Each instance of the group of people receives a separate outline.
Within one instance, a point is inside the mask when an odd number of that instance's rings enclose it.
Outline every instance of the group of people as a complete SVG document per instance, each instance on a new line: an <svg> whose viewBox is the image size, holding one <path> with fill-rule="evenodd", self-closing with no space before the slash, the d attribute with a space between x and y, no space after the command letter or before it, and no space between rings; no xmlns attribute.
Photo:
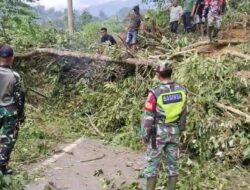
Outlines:
<svg viewBox="0 0 250 190"><path fill-rule="evenodd" d="M147 179L146 190L155 190L162 152L163 152L166 159L166 170L168 174L168 190L176 190L177 178L179 174L178 168L179 150L179 137L181 133L185 128L186 117L187 111L186 107L187 97L187 90L181 85L171 80L172 70L171 64L165 63L156 67L155 72L160 83L149 91L144 109L144 113L142 122L141 133L143 141L147 146L146 156L147 164L145 171L145 176ZM14 60L14 51L9 45L0 45L0 137L0 171L5 175L11 174L12 170L8 166L10 156L17 139L19 127L25 120L24 107L25 100L24 89L19 75L11 68ZM179 22L182 18L184 23L184 27L187 32L192 32L191 20L196 14L199 16L200 24L207 22L209 39L212 41L213 36L216 36L219 30L221 22L222 0L185 0L184 10L178 5L177 0L173 0L170 10L170 27L172 32L177 32ZM137 43L138 33L141 23L141 19L139 6L134 6L133 12L130 16L130 21L128 29L127 37L125 42L127 46L131 48ZM107 28L101 28L101 43L109 41L113 45L117 44L115 39L107 33Z"/></svg>
<svg viewBox="0 0 250 190"><path fill-rule="evenodd" d="M161 153L163 152L166 159L166 169L169 175L168 186L168 190L175 190L177 181L178 172L179 146L179 137L181 133L185 128L186 114L187 91L183 86L171 80L172 71L172 67L170 63L161 63L154 70L157 78L159 79L160 83L149 91L144 110L141 131L142 142L147 146L147 165L145 171L145 176L147 179L146 190L154 190L156 186L158 171L160 165ZM4 175L9 175L13 173L12 169L8 165L11 153L17 140L20 125L25 121L25 111L24 113L25 95L24 88L19 74L12 69L14 58L14 50L8 45L0 45L0 130L0 172ZM104 28L103 32L107 32ZM135 35L135 33L130 35Z"/></svg>
<svg viewBox="0 0 250 190"><path fill-rule="evenodd" d="M170 10L170 28L171 32L177 33L179 23L183 20L183 23L185 32L192 32L196 31L197 28L200 29L202 35L204 35L204 32L206 28L207 28L207 32L209 39L210 42L213 42L219 31L221 26L221 16L225 9L226 1L224 0L185 0L184 4L184 8L183 8L179 5L177 0L173 0L173 1L169 8Z"/></svg>
<svg viewBox="0 0 250 190"><path fill-rule="evenodd" d="M137 4L136 6L134 6L132 11L129 15L128 17L129 19L128 29L127 36L125 42L124 42L127 48L134 48L137 43L138 39L139 30L141 25L142 19L140 13L140 8ZM108 34L108 31L106 27L102 27L100 31L101 37L101 43L105 43L107 42L111 45L116 45L117 43L113 36Z"/></svg>
<svg viewBox="0 0 250 190"><path fill-rule="evenodd" d="M221 16L225 9L226 4L226 0L185 0L183 8L179 5L178 0L170 0L170 3L167 4L166 7L170 12L170 16L169 27L171 32L176 33L178 32L178 28L182 20L183 22L184 31L188 33L197 31L198 30L200 31L202 36L204 36L204 33L207 33L210 43L215 42L218 33L221 27L221 22L222 20ZM132 12L128 15L129 21L127 35L125 42L126 47L133 49L138 41L138 34L141 27L147 25L143 22L143 19L140 13L140 8L138 5L133 7ZM111 45L115 45L116 43L115 39L107 33L107 28L101 28L101 43L107 42L107 41L111 43ZM154 31L155 25L152 21L148 27L148 31ZM145 22L149 19L146 14Z"/></svg>
<svg viewBox="0 0 250 190"><path fill-rule="evenodd" d="M172 68L170 63L163 63L158 65L154 71L160 83L149 91L144 110L141 131L142 141L147 147L146 155L147 163L145 170L145 176L147 180L146 190L154 190L156 186L158 172L162 151L166 160L166 168L168 175L168 190L176 190L177 178L179 174L178 168L179 150L179 137L181 133L185 128L187 109L186 111L187 91L183 86L171 80ZM0 170L3 175L8 175L13 173L12 169L8 167L10 156L18 136L19 127L25 120L24 106L25 102L25 95L23 86L19 74L12 69L12 65L14 60L14 51L9 45L0 45L0 134ZM139 6L134 6L133 12L130 16L130 23L128 29L127 37L125 43L130 49L137 43L138 33L141 23L141 19ZM202 17L207 15L208 23L219 22L218 12L216 0L211 0L212 4L205 4L204 8L209 7L208 15L205 10ZM101 28L101 43L109 41L112 46L116 44L115 39L107 33L107 28ZM174 0L173 7L176 7L178 14L171 12L171 19L175 16L179 15L178 20L182 15L178 13L181 12L181 8L177 6L177 1ZM184 11L184 16L187 30L189 28L188 13ZM171 20L171 28L175 30L178 25L175 20ZM192 0L187 0L190 7Z"/></svg>

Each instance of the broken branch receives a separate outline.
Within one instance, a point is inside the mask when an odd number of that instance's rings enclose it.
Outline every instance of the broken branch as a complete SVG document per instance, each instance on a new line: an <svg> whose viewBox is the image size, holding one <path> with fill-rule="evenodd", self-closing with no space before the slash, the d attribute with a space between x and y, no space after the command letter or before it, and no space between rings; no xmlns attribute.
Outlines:
<svg viewBox="0 0 250 190"><path fill-rule="evenodd" d="M238 52L234 51L230 51L228 50L226 51L222 54L229 55L237 57L248 60L250 60L250 55L245 54Z"/></svg>
<svg viewBox="0 0 250 190"><path fill-rule="evenodd" d="M177 58L181 56L185 56L187 54L192 53L198 50L194 49L188 49L190 50L186 50L178 52L175 53L170 56L169 59L172 59Z"/></svg>
<svg viewBox="0 0 250 190"><path fill-rule="evenodd" d="M220 103L215 103L215 104L218 108L230 111L238 115L246 118L248 123L249 121L250 123L250 115L247 114L239 110L229 106L224 105Z"/></svg>
<svg viewBox="0 0 250 190"><path fill-rule="evenodd" d="M212 44L208 41L204 41L195 43L190 45L183 48L181 49L183 50L187 50L196 48L202 46L208 45L221 46L225 46L230 44L235 45L242 43L247 43L250 41L246 40L218 40L218 42Z"/></svg>
<svg viewBox="0 0 250 190"><path fill-rule="evenodd" d="M86 114L88 118L91 125L96 132L98 134L102 137L106 137L105 136L95 125L91 119L91 117L87 114Z"/></svg>
<svg viewBox="0 0 250 190"><path fill-rule="evenodd" d="M28 89L29 90L42 97L48 99L49 97L31 88L29 86Z"/></svg>

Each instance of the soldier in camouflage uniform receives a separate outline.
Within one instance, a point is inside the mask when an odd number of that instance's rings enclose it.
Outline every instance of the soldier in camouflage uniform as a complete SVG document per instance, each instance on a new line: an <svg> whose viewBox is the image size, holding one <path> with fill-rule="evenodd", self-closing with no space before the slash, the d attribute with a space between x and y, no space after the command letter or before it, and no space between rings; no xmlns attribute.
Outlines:
<svg viewBox="0 0 250 190"><path fill-rule="evenodd" d="M154 190L156 185L158 170L160 165L161 155L163 151L166 159L166 169L169 177L168 182L168 190L174 190L176 187L177 178L178 174L178 166L177 161L179 158L179 136L181 131L185 129L186 115L186 89L182 86L170 80L172 72L171 66L168 64L162 64L156 68L156 75L161 83L157 86L150 90L148 96L144 109L144 115L142 125L142 130L144 142L147 144L147 152L146 156L147 162L147 166L145 170L145 176L147 179L147 190Z"/></svg>
<svg viewBox="0 0 250 190"><path fill-rule="evenodd" d="M24 122L24 91L21 83L19 74L13 71L11 68L14 58L14 53L12 48L6 45L0 45L0 87L1 85L0 92L0 170L4 176L5 175L12 174L12 169L7 166L10 158L10 156L16 142L18 134L19 126L20 123Z"/></svg>

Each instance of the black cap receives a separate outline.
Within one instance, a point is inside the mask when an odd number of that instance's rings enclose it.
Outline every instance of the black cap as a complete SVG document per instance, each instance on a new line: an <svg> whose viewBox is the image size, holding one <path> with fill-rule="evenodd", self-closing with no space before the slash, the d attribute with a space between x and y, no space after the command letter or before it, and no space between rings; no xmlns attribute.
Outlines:
<svg viewBox="0 0 250 190"><path fill-rule="evenodd" d="M167 61L166 61L159 63L159 65L153 70L156 72L161 72L172 71L172 67L171 62Z"/></svg>
<svg viewBox="0 0 250 190"><path fill-rule="evenodd" d="M14 52L12 48L10 46L6 45L0 45L0 58L6 58L13 57L14 56Z"/></svg>
<svg viewBox="0 0 250 190"><path fill-rule="evenodd" d="M135 11L139 11L140 10L139 5L137 5L133 7L134 12Z"/></svg>

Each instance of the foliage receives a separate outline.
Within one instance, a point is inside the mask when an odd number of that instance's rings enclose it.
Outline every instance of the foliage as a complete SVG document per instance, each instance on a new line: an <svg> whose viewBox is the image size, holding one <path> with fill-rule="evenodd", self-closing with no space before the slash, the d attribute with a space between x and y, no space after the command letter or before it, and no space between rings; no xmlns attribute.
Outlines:
<svg viewBox="0 0 250 190"><path fill-rule="evenodd" d="M242 65L237 65L230 59L224 58L212 59L208 58L206 59L195 56L186 60L177 67L176 77L178 81L187 86L190 92L191 98L189 103L192 107L189 114L189 121L185 138L190 151L201 156L203 158L207 159L211 158L228 159L232 161L237 162L243 150L249 142L249 138L247 135L248 124L244 120L232 115L228 113L224 113L217 109L214 104L217 102L221 102L240 109L244 105L249 105L249 83L244 79L236 78L234 73L242 69L249 69L249 65L243 62Z"/></svg>
<svg viewBox="0 0 250 190"><path fill-rule="evenodd" d="M27 174L21 174L13 176L3 176L1 173L0 175L0 189L3 190L23 190L23 188L25 184L27 181Z"/></svg>
<svg viewBox="0 0 250 190"><path fill-rule="evenodd" d="M234 73L240 70L244 70L249 69L249 64L244 61L236 65L232 59L226 58L211 59L195 55L176 65L175 70L175 79L186 86L190 92L189 95L189 111L189 116L187 128L182 137L183 143L183 149L186 149L186 154L181 162L181 175L184 176L179 183L179 188L184 190L189 188L200 189L203 187L218 186L225 187L228 182L227 178L222 176L218 180L215 176L222 172L231 168L231 164L242 163L242 156L250 141L248 134L248 124L244 119L230 113L218 109L215 105L216 102L221 102L225 104L229 104L238 109L244 109L244 105L249 105L249 83L242 78L235 77ZM82 123L89 123L89 115L92 123L100 130L106 134L106 140L116 144L121 144L137 150L142 147L138 133L140 124L141 110L145 97L145 93L147 89L154 85L154 81L152 81L150 76L145 77L137 72L137 75L113 82L105 82L100 85L98 80L92 84L91 89L84 79L78 84L76 90L80 92L75 94L74 103L79 106L74 106L73 102L69 101L69 105L65 107L65 100L63 110L69 110L72 114L72 118L81 118ZM165 177L161 177L164 181L159 180L159 186L165 186ZM90 129L85 131L87 135L95 134L95 131ZM112 72L112 67L110 67L108 72ZM247 149L244 154L247 155ZM203 176L209 176L207 179ZM69 111L64 114L68 115Z"/></svg>
<svg viewBox="0 0 250 190"><path fill-rule="evenodd" d="M166 28L164 27L168 26L169 22L169 11L158 9L154 10L156 9L149 9L148 11L147 9L146 15L150 18L154 19L156 22L157 26L161 27L162 28Z"/></svg>
<svg viewBox="0 0 250 190"><path fill-rule="evenodd" d="M48 9L47 10L45 6L37 5L39 6L35 6L34 9L36 13L38 18L37 19L37 23L47 26L45 25L49 23L50 22L52 22L55 26L57 28L65 29L67 26L67 20L66 15L67 15L66 11L68 10L61 11L57 11L53 8Z"/></svg>
<svg viewBox="0 0 250 190"><path fill-rule="evenodd" d="M85 77L75 84L62 85L58 81L58 73L62 64L66 64L70 60L46 56L29 59L19 62L17 68L23 72L26 86L37 88L49 97L48 101L28 92L28 119L22 130L11 164L20 168L20 164L28 164L48 156L53 153L57 144L67 139L73 139L83 134L88 135L99 135L90 127L94 124L99 130L105 134L105 140L115 144L120 144L139 151L142 147L139 135L141 112L145 99L147 89L154 86L155 82L151 77L151 70L144 68L135 68L124 74L124 65L97 63L93 66L95 77ZM181 178L178 185L179 189L203 189L214 188L223 189L230 182L224 174L226 170L235 169L234 165L249 162L249 125L244 118L239 117L227 111L218 109L215 104L219 102L249 113L250 97L249 82L243 78L235 77L235 72L242 70L249 70L249 62L229 57L213 58L206 58L195 54L189 58L175 65L175 79L186 86L189 91L189 114L187 128L182 137L184 155L181 161ZM42 27L35 23L35 18L29 7L25 5L10 7L10 3L17 3L17 1L0 1L1 7L1 18L6 21L0 30L4 31L0 37L0 42L9 42L20 50L26 50L33 47L55 47L88 51L96 50L96 45L99 41L99 31L102 26L108 27L110 34L115 35L121 32L124 27L115 16L104 21L91 22L84 20L84 27L72 36L68 35L64 31L57 29L50 23ZM184 36L172 37L163 38L161 42L164 47L171 50L180 48L187 45L192 40L191 36ZM23 174L10 179L0 177L0 185L12 187L22 186L26 178ZM166 26L168 13L161 10L151 10L146 13L155 18L159 26ZM162 187L166 185L166 175L162 171L158 185ZM243 14L238 12L233 14L229 10L226 16L230 20ZM248 9L240 3L236 8L244 11ZM240 47L245 52L249 52L249 45ZM116 49L111 49L111 54L117 53ZM135 189L134 184L126 189Z"/></svg>
<svg viewBox="0 0 250 190"><path fill-rule="evenodd" d="M79 25L83 27L87 24L91 22L92 22L93 18L93 17L89 12L85 10L86 11L84 11L80 14L79 21Z"/></svg>
<svg viewBox="0 0 250 190"><path fill-rule="evenodd" d="M34 20L35 16L30 7L26 4L18 0L1 0L0 3L0 42L10 43L13 39L13 35L15 34L16 28L18 26L26 25L31 26L31 25Z"/></svg>
<svg viewBox="0 0 250 190"><path fill-rule="evenodd" d="M236 2L236 1L231 0L227 1L229 2L229 7L233 9L234 10L236 10L242 13L249 13L250 11L250 2L247 0L240 0Z"/></svg>
<svg viewBox="0 0 250 190"><path fill-rule="evenodd" d="M70 41L71 41L68 48L73 49L88 51L95 51L96 49L100 44L100 31L101 27L105 27L108 29L108 33L112 35L116 38L116 35L120 33L123 29L122 25L117 18L113 17L110 17L109 19L102 22L101 21L91 22L87 24L79 31L74 34L74 35L70 37Z"/></svg>

